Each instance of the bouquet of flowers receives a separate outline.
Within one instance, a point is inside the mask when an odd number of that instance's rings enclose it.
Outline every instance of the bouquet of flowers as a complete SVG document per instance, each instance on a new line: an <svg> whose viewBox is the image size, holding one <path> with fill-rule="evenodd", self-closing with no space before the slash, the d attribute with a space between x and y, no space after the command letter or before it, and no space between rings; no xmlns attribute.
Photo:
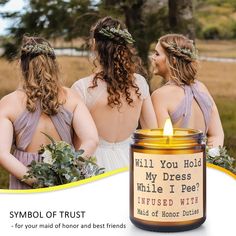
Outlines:
<svg viewBox="0 0 236 236"><path fill-rule="evenodd" d="M42 155L42 162L38 162L34 161L29 165L29 170L23 180L30 178L34 178L38 181L34 183L33 188L40 188L54 186L73 182L84 179L104 173L104 168L100 168L96 163L96 158L92 157L84 158L81 155L85 152L82 150L76 151L72 146L67 143L63 141L56 141L48 135L44 133L51 141L51 143L47 145L42 146L38 153Z"/></svg>
<svg viewBox="0 0 236 236"><path fill-rule="evenodd" d="M236 174L236 170L235 163L236 162L234 158L229 156L225 147L220 147L221 146L212 148L207 147L206 150L206 154L207 162L210 163L217 165L231 171L232 173Z"/></svg>

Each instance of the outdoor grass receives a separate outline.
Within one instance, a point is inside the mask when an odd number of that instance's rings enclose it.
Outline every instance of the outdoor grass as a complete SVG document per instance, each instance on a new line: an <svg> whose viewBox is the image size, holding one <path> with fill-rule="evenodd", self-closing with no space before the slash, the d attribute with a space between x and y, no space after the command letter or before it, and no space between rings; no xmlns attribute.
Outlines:
<svg viewBox="0 0 236 236"><path fill-rule="evenodd" d="M234 98L217 97L215 100L220 114L223 127L225 135L224 144L228 149L229 153L229 155L235 158L236 158L236 99Z"/></svg>
<svg viewBox="0 0 236 236"><path fill-rule="evenodd" d="M229 58L236 58L236 40L197 40L196 43L197 48L200 56L214 57Z"/></svg>
<svg viewBox="0 0 236 236"><path fill-rule="evenodd" d="M0 189L8 189L9 174L0 166Z"/></svg>
<svg viewBox="0 0 236 236"><path fill-rule="evenodd" d="M216 102L221 118L225 134L225 144L231 156L236 157L236 80L236 63L210 62L201 61L200 63L199 78L208 88ZM74 57L68 57L64 56L58 58L58 62L63 80L66 86L71 86L75 81L92 73L92 62L86 58ZM10 63L0 58L0 98L10 92L14 91L17 87L20 76L20 69L17 62ZM0 167L0 188L8 188L8 173ZM160 80L157 76L150 80L151 91L155 90L160 85ZM228 47L227 43L223 44L219 43L218 46L223 51L219 53L226 55L231 47L231 42ZM210 47L200 43L200 47L205 48L204 50L209 50L210 48L214 48L215 43L214 41ZM236 56L236 49L233 50Z"/></svg>

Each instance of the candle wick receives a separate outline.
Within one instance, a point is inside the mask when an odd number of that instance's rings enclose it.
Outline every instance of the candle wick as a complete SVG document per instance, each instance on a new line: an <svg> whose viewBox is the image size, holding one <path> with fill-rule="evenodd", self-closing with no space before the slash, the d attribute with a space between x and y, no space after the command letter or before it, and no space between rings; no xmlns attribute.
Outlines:
<svg viewBox="0 0 236 236"><path fill-rule="evenodd" d="M170 136L167 136L166 143L166 144L170 144Z"/></svg>

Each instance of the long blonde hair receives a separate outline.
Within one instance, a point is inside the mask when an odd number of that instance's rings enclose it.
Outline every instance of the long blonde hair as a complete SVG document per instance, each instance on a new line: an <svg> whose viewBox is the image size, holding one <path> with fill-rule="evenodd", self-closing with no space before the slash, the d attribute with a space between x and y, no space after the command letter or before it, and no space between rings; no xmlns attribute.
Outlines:
<svg viewBox="0 0 236 236"><path fill-rule="evenodd" d="M36 104L39 100L42 112L48 115L54 115L58 113L59 107L62 104L59 100L59 93L63 90L61 82L59 78L59 72L54 51L50 44L44 39L40 37L24 37L21 49L20 62L22 72L23 76L23 88L27 96L26 107L28 111L33 112L36 110Z"/></svg>
<svg viewBox="0 0 236 236"><path fill-rule="evenodd" d="M198 64L198 63L195 46L194 47L193 41L182 35L178 34L169 34L162 36L159 40L160 45L161 45L165 52L167 56L170 69L171 79L178 85L185 84L189 85L193 83L197 76Z"/></svg>

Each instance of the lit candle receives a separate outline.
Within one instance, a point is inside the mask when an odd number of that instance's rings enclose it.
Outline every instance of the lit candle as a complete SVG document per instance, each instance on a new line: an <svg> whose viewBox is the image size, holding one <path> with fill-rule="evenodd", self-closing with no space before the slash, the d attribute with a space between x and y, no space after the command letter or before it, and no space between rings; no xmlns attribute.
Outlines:
<svg viewBox="0 0 236 236"><path fill-rule="evenodd" d="M165 136L173 136L173 128L172 123L170 119L171 118L168 118L165 123L163 134Z"/></svg>
<svg viewBox="0 0 236 236"><path fill-rule="evenodd" d="M133 142L131 146L130 171L130 219L137 227L148 230L169 232L189 230L199 227L205 221L206 201L206 174L205 151L204 135L201 131L190 129L173 129L170 119L167 119L164 129L142 130L137 130L133 136Z"/></svg>
<svg viewBox="0 0 236 236"><path fill-rule="evenodd" d="M172 123L170 119L171 118L168 118L165 123L163 133L163 135L167 137L167 142L169 145L170 141L171 136L173 136L173 128Z"/></svg>

